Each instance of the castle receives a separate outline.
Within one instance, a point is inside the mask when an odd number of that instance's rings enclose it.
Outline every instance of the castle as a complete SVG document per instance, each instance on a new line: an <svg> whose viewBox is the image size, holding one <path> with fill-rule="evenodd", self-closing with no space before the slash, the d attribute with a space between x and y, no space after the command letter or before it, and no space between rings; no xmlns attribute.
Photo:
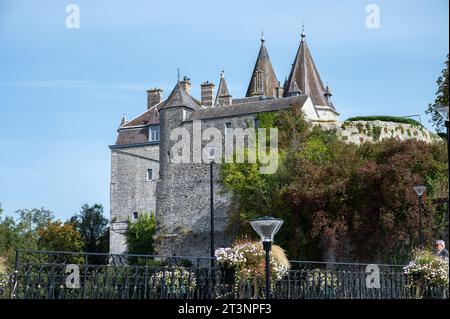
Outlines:
<svg viewBox="0 0 450 319"><path fill-rule="evenodd" d="M261 38L261 44L245 97L241 98L232 98L222 71L216 95L214 84L208 81L201 84L201 99L198 100L190 95L191 82L189 78L185 77L177 82L171 93L164 100L162 89L155 88L147 91L147 111L128 122L124 116L118 129L118 136L115 144L111 146L111 208L110 253L123 253L127 251L125 234L129 220L136 220L141 212L155 212L157 223L156 253L162 255L176 255L209 256L210 222L210 166L206 163L193 163L173 164L170 151L174 141L170 139L170 133L177 128L184 128L192 135L194 121L201 121L201 130L213 127L221 130L225 135L227 129L239 127L246 128L250 123L257 128L257 113L285 110L297 106L301 108L308 120L337 128L341 127L338 118L339 114L331 100L332 95L328 85L324 86L310 52L303 31L299 46L289 75L283 85L278 81L269 57L264 38ZM215 249L229 244L230 237L226 232L230 197L217 180L220 164L214 167L214 205ZM192 148L204 147L203 141L201 146L193 144ZM359 136L361 142L365 139Z"/></svg>

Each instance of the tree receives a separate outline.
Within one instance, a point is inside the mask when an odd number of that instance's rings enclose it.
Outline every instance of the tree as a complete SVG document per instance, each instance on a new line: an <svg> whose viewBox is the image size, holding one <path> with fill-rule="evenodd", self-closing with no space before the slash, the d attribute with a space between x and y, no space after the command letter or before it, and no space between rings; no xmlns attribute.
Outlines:
<svg viewBox="0 0 450 319"><path fill-rule="evenodd" d="M444 124L443 120L436 109L442 106L449 106L449 55L447 55L447 60L445 63L446 66L439 77L436 82L438 86L438 91L437 89L435 101L431 104L429 104L426 113L431 115L432 117L430 121L437 130L440 131L444 128Z"/></svg>
<svg viewBox="0 0 450 319"><path fill-rule="evenodd" d="M447 183L445 142L429 144L415 140L401 141L392 139L376 143L365 143L359 146L343 142L335 132L322 130L307 123L297 108L277 114L276 125L279 129L279 168L275 174L267 176L258 174L258 163L226 164L222 166L222 181L232 194L235 208L231 213L231 222L238 224L241 233L254 235L248 223L250 219L267 214L284 219L285 223L277 236L277 242L286 249L290 258L316 260L337 260L403 262L418 243L419 213L416 196L411 188L419 182L427 185L424 219L425 238L430 243L432 238L446 229L445 212L433 199L449 196L441 186Z"/></svg>
<svg viewBox="0 0 450 319"><path fill-rule="evenodd" d="M126 235L128 248L128 253L133 254L154 254L154 238L156 226L156 219L154 213L150 214L145 213L143 214L139 214L138 220L134 222L129 221Z"/></svg>
<svg viewBox="0 0 450 319"><path fill-rule="evenodd" d="M55 221L48 221L47 224L37 229L38 237L38 244L41 250L62 251L70 251L77 252L82 250L83 246L83 242L80 233L76 230L74 225L70 222L61 223L60 219Z"/></svg>
<svg viewBox="0 0 450 319"><path fill-rule="evenodd" d="M8 261L9 265L13 265L16 249L33 250L39 249L38 244L38 238L37 229L43 226L53 218L53 213L45 208L39 209L27 209L17 210L16 213L18 216L17 220L10 216L5 217L3 218L0 210L0 255L4 256Z"/></svg>
<svg viewBox="0 0 450 319"><path fill-rule="evenodd" d="M109 251L109 235L108 220L103 215L103 206L99 204L95 204L91 206L84 204L79 214L74 215L70 220L80 234L83 241L83 247L84 251L89 252L104 253Z"/></svg>

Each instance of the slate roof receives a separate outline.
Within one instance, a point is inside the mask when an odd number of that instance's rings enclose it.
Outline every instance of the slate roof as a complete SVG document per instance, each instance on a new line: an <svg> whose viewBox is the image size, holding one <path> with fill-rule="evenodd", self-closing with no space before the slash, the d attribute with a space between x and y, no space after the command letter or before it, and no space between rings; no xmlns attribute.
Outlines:
<svg viewBox="0 0 450 319"><path fill-rule="evenodd" d="M284 96L290 96L290 90L293 81L296 81L298 86L302 94L310 95L312 100L315 105L324 106L329 106L334 108L333 104L328 100L324 96L325 89L306 42L304 33L302 33L301 41L287 82L285 86Z"/></svg>
<svg viewBox="0 0 450 319"><path fill-rule="evenodd" d="M201 103L197 100L190 96L182 87L179 82L178 82L166 100L162 102L158 105L158 111L164 108L164 109L172 107L183 106L195 110L201 108Z"/></svg>
<svg viewBox="0 0 450 319"><path fill-rule="evenodd" d="M220 105L220 98L225 97L231 97L231 95L228 89L226 81L224 76L224 72L222 70L220 81L217 92L214 105L216 106Z"/></svg>
<svg viewBox="0 0 450 319"><path fill-rule="evenodd" d="M252 75L247 91L246 96L249 97L255 95L263 95L268 97L272 97L276 96L276 89L278 86L278 81L269 57L268 52L264 43L265 41L263 37L261 40L261 45L259 53L253 70ZM258 88L257 81L258 72L261 72L262 84L262 91Z"/></svg>
<svg viewBox="0 0 450 319"><path fill-rule="evenodd" d="M130 121L125 123L121 123L121 128L125 128L135 126L150 125L159 123L159 113L157 109L157 108L159 104L157 105L152 107L145 112L134 119Z"/></svg>
<svg viewBox="0 0 450 319"><path fill-rule="evenodd" d="M303 95L282 98L262 98L258 100L251 99L250 101L241 103L233 104L229 106L206 108L199 109L193 112L187 121L227 117L232 117L241 115L282 110L290 108L294 106L303 106L309 96Z"/></svg>

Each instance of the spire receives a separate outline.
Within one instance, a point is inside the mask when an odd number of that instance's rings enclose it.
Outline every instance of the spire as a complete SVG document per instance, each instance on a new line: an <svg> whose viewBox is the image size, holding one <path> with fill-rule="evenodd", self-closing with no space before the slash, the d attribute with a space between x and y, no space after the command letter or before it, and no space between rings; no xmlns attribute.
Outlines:
<svg viewBox="0 0 450 319"><path fill-rule="evenodd" d="M229 92L226 81L224 75L224 70L222 70L220 77L220 81L214 105L216 106L231 105L231 95Z"/></svg>
<svg viewBox="0 0 450 319"><path fill-rule="evenodd" d="M320 106L328 106L333 107L331 103L326 98L324 94L325 90L324 86L307 45L305 38L306 36L303 27L301 35L301 41L285 87L284 96L286 97L291 95L290 89L295 80L301 92L310 96L314 104Z"/></svg>
<svg viewBox="0 0 450 319"><path fill-rule="evenodd" d="M127 122L125 114L122 114L122 116L119 126L117 130L119 132L121 127L125 125L126 123L127 125Z"/></svg>
<svg viewBox="0 0 450 319"><path fill-rule="evenodd" d="M254 68L250 82L247 90L246 97L262 95L270 97L276 96L276 90L278 86L278 82L272 65L265 45L265 40L263 32L261 38L261 44L260 49Z"/></svg>

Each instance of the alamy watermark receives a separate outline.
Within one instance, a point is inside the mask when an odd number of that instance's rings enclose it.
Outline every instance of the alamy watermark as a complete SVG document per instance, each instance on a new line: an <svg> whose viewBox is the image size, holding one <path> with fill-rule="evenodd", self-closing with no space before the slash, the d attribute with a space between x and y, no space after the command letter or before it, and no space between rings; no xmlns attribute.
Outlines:
<svg viewBox="0 0 450 319"><path fill-rule="evenodd" d="M366 278L366 288L373 289L373 288L377 289L381 288L380 279L380 269L378 265L374 264L370 264L366 266L365 272L368 274Z"/></svg>
<svg viewBox="0 0 450 319"><path fill-rule="evenodd" d="M76 4L69 4L65 7L65 11L68 15L66 17L65 22L65 26L69 29L79 29L80 27L80 9L78 5Z"/></svg>
<svg viewBox="0 0 450 319"><path fill-rule="evenodd" d="M188 163L200 163L213 161L217 163L260 163L259 172L262 174L274 174L278 168L278 128L272 128L268 129L264 128L225 128L224 135L220 129L213 127L208 127L202 131L202 122L197 120L192 123L192 134L186 127L177 127L170 132L170 140L176 142L171 146L170 153L170 161L175 164ZM209 141L207 144L203 145L203 141Z"/></svg>
<svg viewBox="0 0 450 319"><path fill-rule="evenodd" d="M366 13L368 13L365 22L366 27L370 29L379 29L380 27L380 8L378 5L374 4L368 4L366 7Z"/></svg>

